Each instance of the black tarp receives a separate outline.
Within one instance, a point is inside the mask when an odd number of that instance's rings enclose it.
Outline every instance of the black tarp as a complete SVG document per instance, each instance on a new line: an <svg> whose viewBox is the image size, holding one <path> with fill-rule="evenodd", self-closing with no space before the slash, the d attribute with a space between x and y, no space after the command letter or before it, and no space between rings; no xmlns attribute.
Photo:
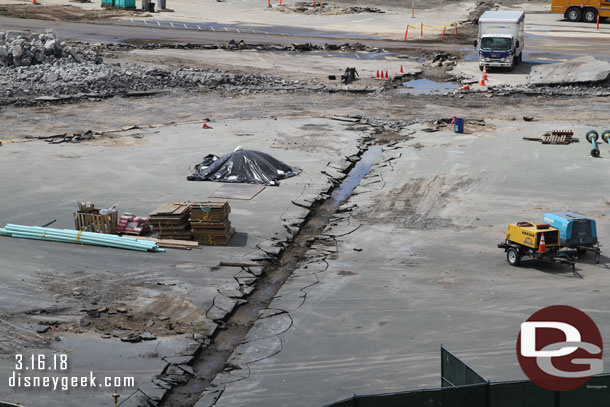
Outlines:
<svg viewBox="0 0 610 407"><path fill-rule="evenodd" d="M196 172L186 178L190 181L211 181L233 183L246 183L270 186L275 186L279 185L279 180L291 177L299 174L301 170L290 166L263 152L252 150L243 150L238 148L233 152L225 155L219 158L211 154L206 156L203 161L195 166Z"/></svg>

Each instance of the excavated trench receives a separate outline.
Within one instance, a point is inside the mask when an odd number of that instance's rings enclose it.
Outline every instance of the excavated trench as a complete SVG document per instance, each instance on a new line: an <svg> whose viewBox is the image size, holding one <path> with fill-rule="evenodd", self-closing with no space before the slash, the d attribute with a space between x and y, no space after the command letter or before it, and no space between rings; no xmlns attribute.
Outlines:
<svg viewBox="0 0 610 407"><path fill-rule="evenodd" d="M370 172L372 166L382 153L382 146L372 145L360 154L360 160L351 167L346 178L333 189L329 198L313 206L311 212L293 241L284 251L277 261L269 265L257 283L256 289L247 297L247 302L241 305L227 318L223 327L217 330L210 345L197 354L192 365L194 376L185 384L174 387L168 391L158 405L164 407L183 407L195 405L203 392L208 388L218 373L223 372L227 361L235 350L242 342L250 329L259 317L259 311L266 309L274 298L278 291L297 267L298 263L303 259L313 240L322 233L341 204L347 200L363 178Z"/></svg>

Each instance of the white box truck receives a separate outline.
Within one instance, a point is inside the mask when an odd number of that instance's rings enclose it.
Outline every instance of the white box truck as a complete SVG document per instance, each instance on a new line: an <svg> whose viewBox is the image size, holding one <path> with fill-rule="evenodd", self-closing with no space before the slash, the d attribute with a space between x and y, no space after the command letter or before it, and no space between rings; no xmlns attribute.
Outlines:
<svg viewBox="0 0 610 407"><path fill-rule="evenodd" d="M491 67L504 67L512 69L522 60L522 54L524 46L524 25L525 13L522 11L486 11L479 19L478 39L474 41L474 45L479 54L479 66L482 71L484 66Z"/></svg>

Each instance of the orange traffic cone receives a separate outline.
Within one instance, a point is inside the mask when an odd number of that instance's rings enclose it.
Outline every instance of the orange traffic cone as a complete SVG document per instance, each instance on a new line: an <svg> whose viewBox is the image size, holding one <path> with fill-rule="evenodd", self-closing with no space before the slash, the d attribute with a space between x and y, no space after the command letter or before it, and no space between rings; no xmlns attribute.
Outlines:
<svg viewBox="0 0 610 407"><path fill-rule="evenodd" d="M380 73L378 69L376 73L376 78L379 79L380 79Z"/></svg>
<svg viewBox="0 0 610 407"><path fill-rule="evenodd" d="M385 79L389 79L389 76L387 68L385 74Z"/></svg>
<svg viewBox="0 0 610 407"><path fill-rule="evenodd" d="M204 129L212 129L214 128L210 126L206 123L204 123L202 127Z"/></svg>
<svg viewBox="0 0 610 407"><path fill-rule="evenodd" d="M482 77L479 83L480 86L486 86L485 79Z"/></svg>
<svg viewBox="0 0 610 407"><path fill-rule="evenodd" d="M546 247L544 233L541 233L541 234L538 251L540 253L545 253L546 251Z"/></svg>
<svg viewBox="0 0 610 407"><path fill-rule="evenodd" d="M404 73L403 66L402 64L400 68L400 73Z"/></svg>

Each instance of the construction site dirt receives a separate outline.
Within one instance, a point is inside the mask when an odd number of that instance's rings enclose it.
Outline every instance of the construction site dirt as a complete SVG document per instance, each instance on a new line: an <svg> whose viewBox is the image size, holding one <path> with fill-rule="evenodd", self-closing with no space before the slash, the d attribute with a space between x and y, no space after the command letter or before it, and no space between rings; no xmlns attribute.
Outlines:
<svg viewBox="0 0 610 407"><path fill-rule="evenodd" d="M610 337L610 323L604 295L610 285L604 242L610 238L608 150L610 71L606 40L610 24L572 23L549 11L551 1L427 2L411 1L340 1L319 5L272 1L216 1L168 0L167 11L144 12L55 0L39 0L37 5L0 0L0 173L0 231L7 224L72 229L79 201L144 218L166 203L193 203L200 212L223 183L186 181L208 155L219 157L241 149L262 151L302 172L288 178L280 171L278 186L261 185L251 196L230 196L230 243L150 252L0 236L0 402L24 405L111 406L117 393L119 406L322 406L359 394L376 394L439 387L439 348L442 343L490 381L526 380L514 350L521 323L540 308L560 303L582 309L595 321L604 339ZM602 253L598 265L591 254L565 248L576 268L524 259L517 268L496 245L505 239L507 224L523 221L542 223L545 212L570 210L595 219ZM478 16L488 10L526 11L523 61L513 69L480 69L477 49ZM55 390L11 386L16 357L68 355L68 371L50 370L46 375L134 377L135 385ZM359 73L345 85L340 78L352 66ZM548 138L558 130L570 140ZM592 144L590 130L600 134Z"/></svg>

